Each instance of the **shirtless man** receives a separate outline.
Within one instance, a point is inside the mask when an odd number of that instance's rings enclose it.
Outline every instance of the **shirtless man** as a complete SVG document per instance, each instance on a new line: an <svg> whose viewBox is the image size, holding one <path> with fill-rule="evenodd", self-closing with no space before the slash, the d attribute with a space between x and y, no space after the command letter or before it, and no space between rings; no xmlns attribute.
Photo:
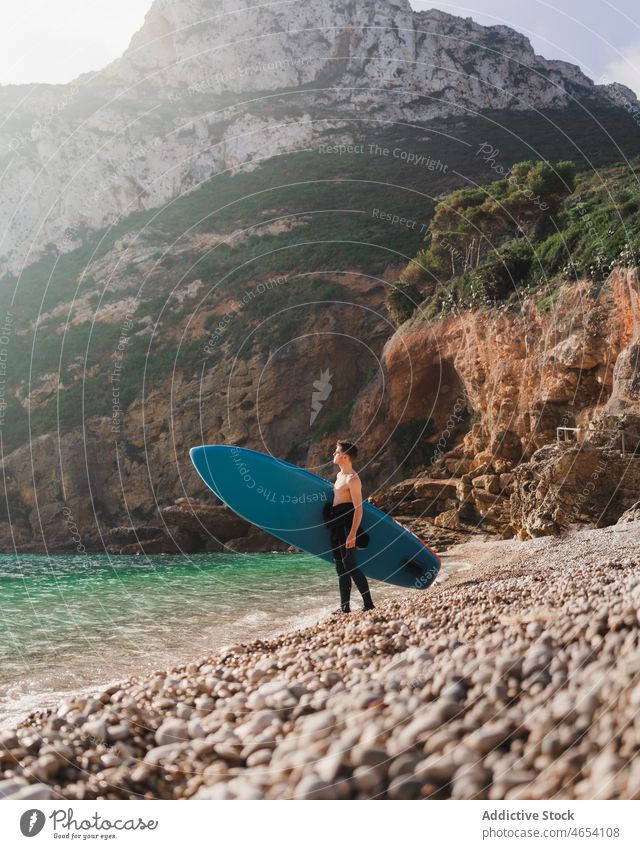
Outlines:
<svg viewBox="0 0 640 849"><path fill-rule="evenodd" d="M334 486L334 497L331 512L331 537L332 551L338 572L341 608L337 612L349 614L352 579L362 596L365 610L374 609L367 578L356 565L356 535L363 516L361 480L352 466L352 460L357 457L357 447L348 441L340 440L336 444L333 460L340 468Z"/></svg>

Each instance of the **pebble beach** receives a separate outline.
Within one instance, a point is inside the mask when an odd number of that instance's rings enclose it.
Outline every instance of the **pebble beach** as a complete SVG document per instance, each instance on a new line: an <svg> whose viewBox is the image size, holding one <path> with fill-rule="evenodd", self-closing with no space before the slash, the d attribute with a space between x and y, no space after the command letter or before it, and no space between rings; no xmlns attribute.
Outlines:
<svg viewBox="0 0 640 849"><path fill-rule="evenodd" d="M426 591L380 603L374 611L328 616L312 627L241 645L169 669L129 678L108 688L32 714L18 726L0 733L0 799L639 799L640 792L640 521L594 530L584 530L560 539L546 537L529 541L478 539L451 548L448 553L474 565Z"/></svg>

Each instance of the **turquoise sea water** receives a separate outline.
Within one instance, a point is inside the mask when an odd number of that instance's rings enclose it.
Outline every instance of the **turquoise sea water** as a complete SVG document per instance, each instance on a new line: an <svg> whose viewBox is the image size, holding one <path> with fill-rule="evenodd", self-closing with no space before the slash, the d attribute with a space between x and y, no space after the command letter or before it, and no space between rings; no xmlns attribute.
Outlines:
<svg viewBox="0 0 640 849"><path fill-rule="evenodd" d="M306 554L273 553L259 554L220 553L185 556L0 555L0 728L21 720L30 710L52 706L66 694L90 691L117 680L206 656L210 651L314 623L338 606L337 578L333 566ZM415 592L371 582L374 602ZM353 610L360 608L360 597L353 587Z"/></svg>

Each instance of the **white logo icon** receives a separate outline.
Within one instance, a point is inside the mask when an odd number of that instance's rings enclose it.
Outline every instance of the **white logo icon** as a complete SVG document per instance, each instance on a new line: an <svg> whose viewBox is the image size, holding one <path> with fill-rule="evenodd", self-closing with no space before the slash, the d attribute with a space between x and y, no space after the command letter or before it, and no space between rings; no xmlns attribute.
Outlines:
<svg viewBox="0 0 640 849"><path fill-rule="evenodd" d="M327 400L332 390L332 384L330 383L331 375L328 369L322 372L319 380L315 381L313 385L316 390L312 395L312 410L310 418L310 425L312 425L322 408L323 402Z"/></svg>

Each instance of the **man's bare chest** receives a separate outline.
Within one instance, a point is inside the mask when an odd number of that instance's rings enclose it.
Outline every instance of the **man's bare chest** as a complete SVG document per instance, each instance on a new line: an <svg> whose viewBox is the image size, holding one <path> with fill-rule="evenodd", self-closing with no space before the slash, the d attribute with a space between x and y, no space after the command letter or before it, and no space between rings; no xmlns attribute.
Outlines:
<svg viewBox="0 0 640 849"><path fill-rule="evenodd" d="M335 493L339 492L348 493L350 490L350 482L354 479L355 475L345 475L340 472L337 476L334 486Z"/></svg>

